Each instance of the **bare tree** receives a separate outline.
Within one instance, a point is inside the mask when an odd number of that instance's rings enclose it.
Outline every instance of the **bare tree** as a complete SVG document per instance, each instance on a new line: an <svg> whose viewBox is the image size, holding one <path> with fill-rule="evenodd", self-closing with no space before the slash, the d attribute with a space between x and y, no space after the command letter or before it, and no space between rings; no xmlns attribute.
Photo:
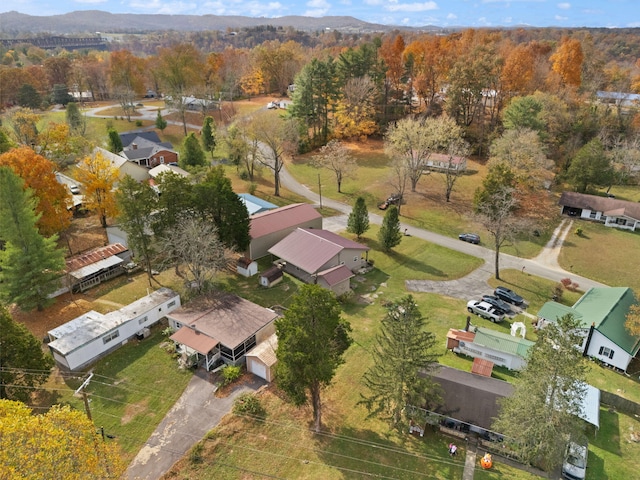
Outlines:
<svg viewBox="0 0 640 480"><path fill-rule="evenodd" d="M508 187L504 187L487 196L484 201L480 202L476 208L476 218L492 236L494 242L495 256L495 275L496 279L500 279L499 258L501 247L515 240L516 235L532 225L530 220L516 217L514 212L517 206L517 200L513 194L514 189Z"/></svg>
<svg viewBox="0 0 640 480"><path fill-rule="evenodd" d="M406 162L401 159L393 159L391 165L391 173L389 183L391 184L399 198L397 204L399 216L400 214L401 207L409 178L409 174Z"/></svg>
<svg viewBox="0 0 640 480"><path fill-rule="evenodd" d="M469 148L467 143L461 139L456 140L458 141L452 141L449 145L446 155L447 157L447 161L443 175L445 183L445 194L446 202L450 202L450 197L458 178L462 175L463 171L460 167L460 159L468 155Z"/></svg>
<svg viewBox="0 0 640 480"><path fill-rule="evenodd" d="M280 172L284 165L284 154L293 152L297 145L298 135L296 124L294 120L285 120L273 115L273 112L263 111L253 116L249 126L249 135L252 140L256 140L260 145L260 150L258 158L259 162L271 169L274 173L274 196L280 196Z"/></svg>
<svg viewBox="0 0 640 480"><path fill-rule="evenodd" d="M356 164L355 160L350 154L346 146L338 140L334 139L320 149L320 153L315 156L312 161L313 165L317 167L324 167L334 172L337 181L338 193L341 193L341 186L344 179L348 178L352 178L356 168Z"/></svg>
<svg viewBox="0 0 640 480"><path fill-rule="evenodd" d="M165 260L178 268L182 265L188 273L180 275L191 285L196 294L203 293L210 285L216 274L227 266L230 260L230 253L219 239L216 226L197 217L182 217L175 226L167 230L162 240L166 252L172 252Z"/></svg>
<svg viewBox="0 0 640 480"><path fill-rule="evenodd" d="M411 191L415 193L417 184L421 177L429 171L429 159L433 153L448 153L452 144L462 144L463 131L453 120L445 117L420 119L404 118L389 128L385 137L385 150L390 157L404 161L406 173L411 183Z"/></svg>

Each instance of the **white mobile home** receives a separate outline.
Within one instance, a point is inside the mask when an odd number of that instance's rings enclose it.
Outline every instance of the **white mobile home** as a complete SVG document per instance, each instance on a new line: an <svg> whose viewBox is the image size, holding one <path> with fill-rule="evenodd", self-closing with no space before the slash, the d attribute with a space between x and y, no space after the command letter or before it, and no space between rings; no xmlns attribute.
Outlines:
<svg viewBox="0 0 640 480"><path fill-rule="evenodd" d="M167 288L162 288L116 311L104 314L94 311L89 312L48 332L50 350L57 363L64 368L70 370L80 370L128 342L128 340L146 328L156 323L167 314L181 306L179 294Z"/></svg>

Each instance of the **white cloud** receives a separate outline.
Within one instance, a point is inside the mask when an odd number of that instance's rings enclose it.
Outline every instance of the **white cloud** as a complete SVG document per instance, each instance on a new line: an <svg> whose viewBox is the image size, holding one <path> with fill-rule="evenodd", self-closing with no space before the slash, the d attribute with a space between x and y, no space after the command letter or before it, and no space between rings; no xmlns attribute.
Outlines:
<svg viewBox="0 0 640 480"><path fill-rule="evenodd" d="M163 2L158 0L154 0L147 2L140 0L134 0L129 4L133 8L146 11L146 13L161 14L182 14L194 12L198 6L196 3L174 2Z"/></svg>
<svg viewBox="0 0 640 480"><path fill-rule="evenodd" d="M437 4L431 0L431 2L402 4L398 3L391 4L384 7L386 10L394 12L420 12L433 10L438 9Z"/></svg>
<svg viewBox="0 0 640 480"><path fill-rule="evenodd" d="M561 15L556 15L555 14L554 19L560 21L564 21L568 20L568 17L560 16Z"/></svg>
<svg viewBox="0 0 640 480"><path fill-rule="evenodd" d="M197 14L204 14L206 13L220 15L238 15L271 18L286 14L287 7L279 2L273 2L263 3L256 1L243 2L242 0L217 0L204 3Z"/></svg>
<svg viewBox="0 0 640 480"><path fill-rule="evenodd" d="M564 2L562 3L557 4L558 9L567 10L571 8L571 4L567 2Z"/></svg>
<svg viewBox="0 0 640 480"><path fill-rule="evenodd" d="M326 0L309 0L306 4L309 8L302 14L305 16L316 17L320 17L326 15L329 10L330 10L331 6Z"/></svg>
<svg viewBox="0 0 640 480"><path fill-rule="evenodd" d="M453 13L450 13L446 16L447 20L455 20L459 17L457 15Z"/></svg>
<svg viewBox="0 0 640 480"><path fill-rule="evenodd" d="M74 0L77 2L75 3L84 4L96 4L105 3L109 0Z"/></svg>
<svg viewBox="0 0 640 480"><path fill-rule="evenodd" d="M381 0L363 0L363 3L367 5L378 6L376 5L380 5L384 2Z"/></svg>

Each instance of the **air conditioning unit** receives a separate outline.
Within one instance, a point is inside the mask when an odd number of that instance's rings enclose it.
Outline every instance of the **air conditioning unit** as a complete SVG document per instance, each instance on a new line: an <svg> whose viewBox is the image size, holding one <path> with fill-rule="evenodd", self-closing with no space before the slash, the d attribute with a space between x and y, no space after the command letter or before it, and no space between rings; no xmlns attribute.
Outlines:
<svg viewBox="0 0 640 480"><path fill-rule="evenodd" d="M151 332L149 328L145 328L136 333L136 337L138 340L142 340L145 338L149 337Z"/></svg>

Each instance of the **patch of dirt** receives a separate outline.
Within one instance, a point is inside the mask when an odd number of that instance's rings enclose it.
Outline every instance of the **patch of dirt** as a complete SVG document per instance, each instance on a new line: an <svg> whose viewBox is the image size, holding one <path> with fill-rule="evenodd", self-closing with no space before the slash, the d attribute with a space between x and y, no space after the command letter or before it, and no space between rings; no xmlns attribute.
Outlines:
<svg viewBox="0 0 640 480"><path fill-rule="evenodd" d="M9 310L14 320L22 323L39 339L44 339L48 331L61 325L91 310L93 299L83 294L71 294L67 293L60 296L55 299L55 303L44 310L40 312L36 310L25 312L14 306Z"/></svg>
<svg viewBox="0 0 640 480"><path fill-rule="evenodd" d="M128 423L133 420L133 418L148 409L148 400L144 399L143 401L133 404L128 404L123 415L121 419L121 424L123 425Z"/></svg>
<svg viewBox="0 0 640 480"><path fill-rule="evenodd" d="M58 243L59 247L65 249L67 257L81 253L94 248L106 245L108 241L105 229L100 224L99 220L96 215L86 214L78 214L72 220L71 225L67 231L60 235L60 239Z"/></svg>
<svg viewBox="0 0 640 480"><path fill-rule="evenodd" d="M215 396L218 398L224 398L228 396L237 386L252 382L252 374L245 371L238 380L230 384L223 387L222 385L223 379L222 375L218 372L212 376L212 380L214 384L220 384L219 388L215 392Z"/></svg>

